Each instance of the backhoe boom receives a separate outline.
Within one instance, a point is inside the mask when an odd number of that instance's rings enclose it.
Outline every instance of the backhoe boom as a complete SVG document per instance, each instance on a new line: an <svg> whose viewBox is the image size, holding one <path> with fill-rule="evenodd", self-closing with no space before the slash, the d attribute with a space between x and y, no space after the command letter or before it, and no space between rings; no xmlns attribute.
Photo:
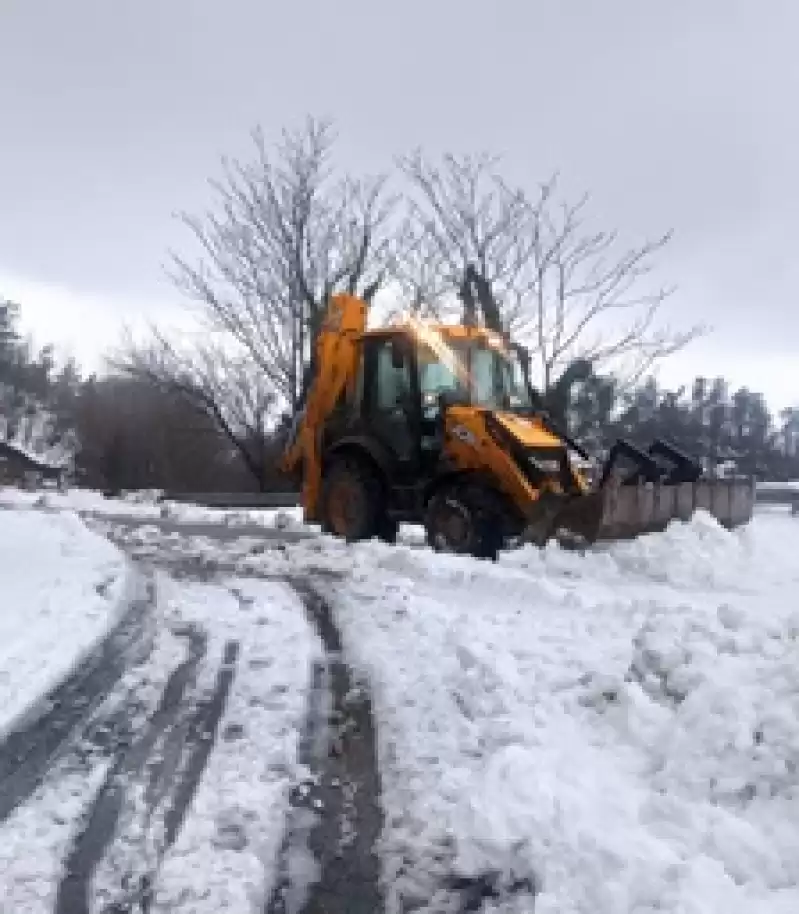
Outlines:
<svg viewBox="0 0 799 914"><path fill-rule="evenodd" d="M303 410L297 418L295 431L282 459L282 471L294 476L302 469L302 501L306 522L319 521L319 503L322 480L323 455L321 438L324 424L345 391L352 392L357 374L359 341L366 328L366 305L360 298L346 294L338 294L331 297L328 309L316 340L315 372L311 379Z"/></svg>

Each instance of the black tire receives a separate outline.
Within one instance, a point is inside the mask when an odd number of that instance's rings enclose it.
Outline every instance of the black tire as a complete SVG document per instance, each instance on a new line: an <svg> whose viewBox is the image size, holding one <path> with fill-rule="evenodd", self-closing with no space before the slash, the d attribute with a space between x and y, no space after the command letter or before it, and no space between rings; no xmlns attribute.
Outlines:
<svg viewBox="0 0 799 914"><path fill-rule="evenodd" d="M378 533L379 539L390 544L395 544L397 540L399 529L399 522L384 513L380 529Z"/></svg>
<svg viewBox="0 0 799 914"><path fill-rule="evenodd" d="M488 487L474 484L448 485L435 493L428 504L425 520L425 526L428 545L436 551L473 556L477 558L496 560L504 544L508 524L507 507L501 496Z"/></svg>
<svg viewBox="0 0 799 914"><path fill-rule="evenodd" d="M334 458L326 469L322 487L322 526L324 531L340 537L350 543L379 537L385 528L385 497L383 485L376 469L366 460L353 455L343 455Z"/></svg>

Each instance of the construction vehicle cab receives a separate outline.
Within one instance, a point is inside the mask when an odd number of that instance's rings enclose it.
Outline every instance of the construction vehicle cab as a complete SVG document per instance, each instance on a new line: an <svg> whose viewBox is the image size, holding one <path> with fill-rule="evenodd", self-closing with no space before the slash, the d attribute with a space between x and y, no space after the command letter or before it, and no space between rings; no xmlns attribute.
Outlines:
<svg viewBox="0 0 799 914"><path fill-rule="evenodd" d="M524 385L498 343L483 332L453 328L445 334L426 333L420 324L364 334L360 341L356 379L323 431L323 479L320 518L332 532L354 539L377 535L391 538L399 521L418 522L426 517L426 526L438 526L441 520L430 506L433 496L463 486L467 479L475 492L481 484L480 471L491 471L487 459L465 461L453 452L459 443L480 449L477 418L481 411L497 411L528 407ZM521 527L522 517L515 518L511 502L497 517L504 519L507 528L513 516ZM560 445L544 432L542 443ZM481 485L488 491L491 480L486 478ZM444 503L435 499L439 514ZM470 535L464 527L460 536Z"/></svg>
<svg viewBox="0 0 799 914"><path fill-rule="evenodd" d="M432 547L490 558L507 542L522 539L542 544L551 537L568 535L590 543L607 535L632 535L645 529L658 529L695 508L694 495L666 506L661 490L675 494L686 485L694 492L701 474L695 463L662 441L647 454L622 441L600 475L600 485L592 487L577 461L589 458L541 409L522 354L498 334L482 327L434 325L412 319L402 326L366 331L366 305L354 296L334 296L317 342L315 374L283 460L283 468L301 478L305 519L351 541L378 537L392 541L400 522L423 524ZM743 489L716 514L728 526L750 519L750 489ZM657 503L644 513L638 493L647 487L658 489ZM617 472L622 461L633 464L625 477Z"/></svg>

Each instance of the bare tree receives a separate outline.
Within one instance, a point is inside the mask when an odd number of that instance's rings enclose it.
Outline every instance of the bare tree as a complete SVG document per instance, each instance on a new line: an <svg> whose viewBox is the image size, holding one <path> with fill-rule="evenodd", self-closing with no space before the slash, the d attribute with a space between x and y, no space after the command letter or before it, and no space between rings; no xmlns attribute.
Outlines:
<svg viewBox="0 0 799 914"><path fill-rule="evenodd" d="M416 310L442 315L458 296L467 312L475 295L499 315L502 329L529 346L537 362L543 389L548 389L575 358L589 360L595 368L615 371L624 387L635 382L659 360L679 350L705 330L699 325L680 332L658 324L659 310L674 289L646 282L652 279L655 256L669 243L671 232L629 249L620 249L618 232L590 231L585 220L586 195L575 203L556 202L557 176L540 185L536 198L509 186L497 172L498 160L488 155L458 157L446 154L440 167L429 162L419 151L401 160L400 167L415 190L408 207L406 257L399 277Z"/></svg>
<svg viewBox="0 0 799 914"><path fill-rule="evenodd" d="M82 484L114 491L129 489L156 488L174 492L234 491L252 487L251 475L244 465L239 453L222 434L213 418L200 413L194 405L172 390L164 391L143 379L112 377L100 379L90 379L83 384L75 408L76 426L80 447L76 460L76 472Z"/></svg>
<svg viewBox="0 0 799 914"><path fill-rule="evenodd" d="M527 232L530 217L529 203L522 191L510 189L494 172L499 159L488 154L460 158L447 154L440 167L433 166L419 150L399 160L400 169L411 182L412 193L407 197L407 212L396 276L416 313L444 319L457 305L456 294L468 308L469 286L466 274L470 266L487 281L496 294L516 288L519 274L529 259Z"/></svg>
<svg viewBox="0 0 799 914"><path fill-rule="evenodd" d="M172 276L177 285L198 306L205 325L232 340L263 373L278 398L295 410L303 394L305 369L314 357L313 342L331 294L341 290L360 295L369 303L382 282L391 252L389 218L394 201L386 194L384 176L359 181L347 176L335 179L331 159L334 140L330 123L309 118L302 129L284 132L271 157L261 129L251 134L256 153L253 161L224 161L222 180L211 182L216 196L216 209L199 217L183 214L182 219L200 246L202 257L196 264L179 255L172 254Z"/></svg>
<svg viewBox="0 0 799 914"><path fill-rule="evenodd" d="M229 345L210 342L180 348L155 328L151 328L152 338L144 345L135 342L128 331L121 355L109 360L112 367L131 377L146 381L164 393L180 396L197 411L210 419L238 452L259 488L263 491L271 473L274 455L269 446L270 433L275 423L275 392L272 382L246 352L233 350Z"/></svg>
<svg viewBox="0 0 799 914"><path fill-rule="evenodd" d="M331 295L342 290L360 296L369 304L380 287L393 254L390 217L395 201L387 195L384 176L360 180L336 174L332 163L333 135L330 123L309 118L300 130L284 130L273 151L259 128L252 132L255 155L251 160L223 160L222 178L211 182L216 204L201 216L179 214L201 252L196 261L172 252L170 273L174 282L192 306L210 341L194 346L177 345L156 328L146 345L135 344L129 333L121 352L111 361L117 369L185 395L198 409L213 416L226 436L237 446L259 485L264 485L264 460L271 456L267 439L279 412L297 413L313 368L315 338Z"/></svg>

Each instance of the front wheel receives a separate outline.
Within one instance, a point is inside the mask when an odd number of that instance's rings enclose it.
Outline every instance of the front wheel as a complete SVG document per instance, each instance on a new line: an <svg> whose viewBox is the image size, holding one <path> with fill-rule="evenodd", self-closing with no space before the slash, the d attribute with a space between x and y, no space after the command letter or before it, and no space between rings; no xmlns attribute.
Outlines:
<svg viewBox="0 0 799 914"><path fill-rule="evenodd" d="M428 505L425 521L427 542L430 547L437 551L496 560L504 541L505 521L498 499L492 491L476 486L452 485L434 494Z"/></svg>

